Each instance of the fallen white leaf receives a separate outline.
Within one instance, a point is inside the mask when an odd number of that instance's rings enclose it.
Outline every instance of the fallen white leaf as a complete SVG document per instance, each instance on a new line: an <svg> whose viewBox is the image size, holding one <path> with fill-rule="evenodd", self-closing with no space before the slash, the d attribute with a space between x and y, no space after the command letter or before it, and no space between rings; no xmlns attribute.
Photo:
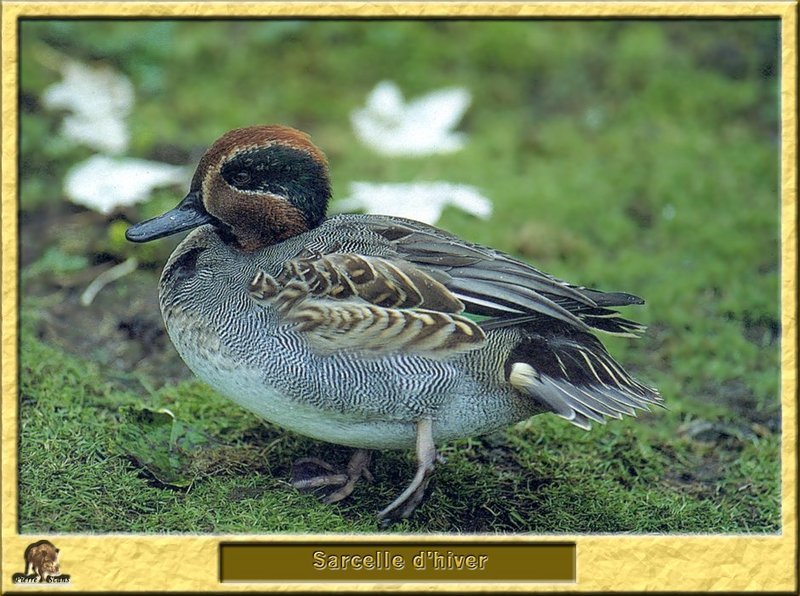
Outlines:
<svg viewBox="0 0 800 596"><path fill-rule="evenodd" d="M91 67L73 60L66 60L61 67L63 80L47 88L43 93L42 102L48 109L61 109L72 112L64 118L61 133L68 138L106 153L119 154L127 148L130 136L125 121L134 104L134 93L133 86L128 78L107 66Z"/></svg>
<svg viewBox="0 0 800 596"><path fill-rule="evenodd" d="M665 205L662 209L661 215L664 220L670 221L674 219L676 215L676 210L674 206L670 203Z"/></svg>
<svg viewBox="0 0 800 596"><path fill-rule="evenodd" d="M108 214L118 207L131 205L146 200L155 188L173 185L186 185L191 175L191 170L186 167L132 158L116 158L100 155L95 155L71 168L65 177L64 188L67 197L73 202L104 214Z"/></svg>
<svg viewBox="0 0 800 596"><path fill-rule="evenodd" d="M404 103L400 89L392 81L385 81L378 84L368 97L366 107L351 112L351 122L359 139L380 154L391 156L422 156L440 153L450 153L460 150L466 142L466 135L451 131L462 118L471 101L470 92L463 88L442 89Z"/></svg>
<svg viewBox="0 0 800 596"><path fill-rule="evenodd" d="M472 186L445 182L387 183L353 182L350 186L350 196L336 202L333 207L340 212L363 210L367 212L408 218L432 224L439 220L445 206L454 206L485 220L491 215L492 209L491 201Z"/></svg>

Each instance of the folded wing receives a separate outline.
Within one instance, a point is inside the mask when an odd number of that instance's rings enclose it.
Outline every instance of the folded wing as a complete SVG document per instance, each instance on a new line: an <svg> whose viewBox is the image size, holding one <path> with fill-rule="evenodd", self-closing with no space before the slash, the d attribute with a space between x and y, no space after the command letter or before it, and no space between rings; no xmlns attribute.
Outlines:
<svg viewBox="0 0 800 596"><path fill-rule="evenodd" d="M300 258L289 261L277 278L260 271L250 283L250 296L259 303L274 305L285 321L303 333L310 345L320 353L329 353L345 349L359 350L376 356L395 351L418 354L433 358L443 358L480 347L485 341L484 331L473 321L459 314L465 306L442 284L409 263L403 261L345 253L332 254Z"/></svg>
<svg viewBox="0 0 800 596"><path fill-rule="evenodd" d="M490 318L480 324L485 330L524 323L534 323L551 319L584 331L597 331L626 336L638 336L645 330L642 325L620 317L618 312L607 307L625 306L644 303L638 296L620 292L607 293L567 283L496 250L468 243L455 236L416 221L371 215L367 224L373 232L383 237L400 258L414 265L442 284L465 305L466 312Z"/></svg>

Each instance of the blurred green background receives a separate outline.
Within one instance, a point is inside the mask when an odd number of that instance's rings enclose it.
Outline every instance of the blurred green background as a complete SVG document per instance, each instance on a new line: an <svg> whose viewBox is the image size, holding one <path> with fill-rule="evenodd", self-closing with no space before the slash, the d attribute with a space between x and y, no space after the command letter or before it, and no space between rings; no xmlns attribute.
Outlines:
<svg viewBox="0 0 800 596"><path fill-rule="evenodd" d="M59 80L58 61L69 58L112 67L132 79L137 99L129 121L132 140L127 155L179 164L195 163L205 147L230 128L276 122L308 131L329 157L335 195L344 196L351 181L396 182L439 180L476 185L495 205L487 222L449 207L438 225L471 241L494 246L574 284L635 293L648 301L628 314L650 326L643 340L603 339L614 356L637 377L660 388L668 408L584 432L553 416L539 416L501 433L442 446L449 463L438 468L426 501L413 518L389 529L398 532L579 533L661 533L776 532L780 530L779 274L779 42L777 21L141 21L40 21L21 23L20 137L21 359L20 526L21 532L377 532L375 514L405 486L414 468L412 453L380 453L373 467L377 481L330 507L288 485L291 460L314 454L345 463L350 452L287 433L233 406L193 378L168 343L157 307L158 274L177 239L137 247L123 241L126 225L172 207L187 189L160 189L149 202L102 215L68 203L62 189L66 171L95 152L59 136L63 114L45 110L42 91ZM409 98L444 87L464 86L472 93L472 104L459 126L470 138L462 152L421 158L386 158L357 141L348 118L381 80L394 80ZM133 256L141 263L135 272L103 288L89 307L80 305L80 295L97 275ZM168 407L175 419L153 411Z"/></svg>

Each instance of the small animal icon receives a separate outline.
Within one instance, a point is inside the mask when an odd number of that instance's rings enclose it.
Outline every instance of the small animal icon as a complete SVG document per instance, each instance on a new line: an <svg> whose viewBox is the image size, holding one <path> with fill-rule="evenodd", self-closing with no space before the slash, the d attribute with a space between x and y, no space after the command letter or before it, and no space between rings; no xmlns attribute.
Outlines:
<svg viewBox="0 0 800 596"><path fill-rule="evenodd" d="M45 582L49 576L57 577L61 575L59 564L59 549L55 547L52 543L46 540L42 540L28 546L25 551L24 555L25 561L25 576L36 575L38 582Z"/></svg>

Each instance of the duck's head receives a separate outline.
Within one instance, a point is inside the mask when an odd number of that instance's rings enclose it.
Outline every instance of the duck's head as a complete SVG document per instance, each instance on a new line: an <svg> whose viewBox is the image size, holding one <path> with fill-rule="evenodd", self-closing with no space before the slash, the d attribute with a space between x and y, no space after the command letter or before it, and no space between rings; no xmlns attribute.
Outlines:
<svg viewBox="0 0 800 596"><path fill-rule="evenodd" d="M281 241L311 229L320 224L324 218L331 193L326 158L305 133L283 126L255 126L230 131L217 140L201 158L192 180L189 193L175 208L159 216L137 224L127 230L126 239L135 242L146 242L209 223L217 227L224 239L241 250L249 252Z"/></svg>

